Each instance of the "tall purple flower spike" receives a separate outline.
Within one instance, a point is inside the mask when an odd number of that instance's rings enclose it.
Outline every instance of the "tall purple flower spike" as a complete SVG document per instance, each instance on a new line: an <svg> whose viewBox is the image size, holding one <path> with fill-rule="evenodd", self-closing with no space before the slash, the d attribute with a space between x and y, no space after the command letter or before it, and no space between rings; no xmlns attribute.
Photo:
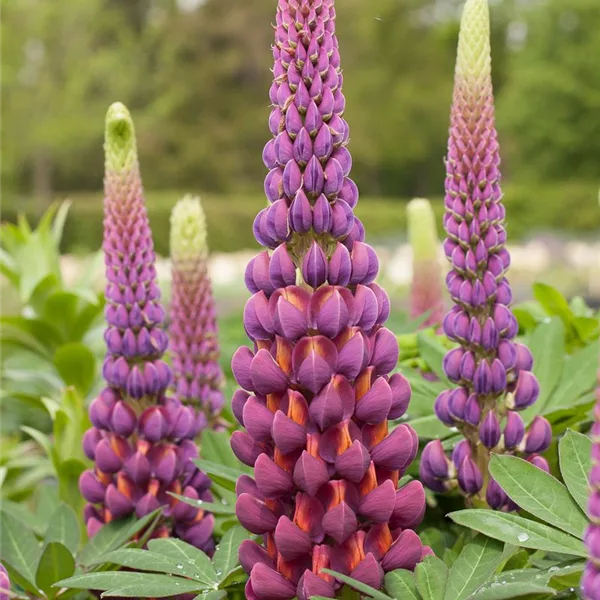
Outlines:
<svg viewBox="0 0 600 600"><path fill-rule="evenodd" d="M588 508L591 521L585 536L585 541L589 551L589 558L585 567L581 584L584 600L600 600L600 370L598 370L598 385L596 391L596 402L594 414L595 418L591 433L592 439L592 469L590 475L590 494Z"/></svg>
<svg viewBox="0 0 600 600"><path fill-rule="evenodd" d="M538 397L539 385L531 371L533 359L527 347L513 341L518 331L517 322L509 307L513 296L506 275L510 261L504 226L505 209L501 201L498 142L495 129L489 34L489 13L487 0L466 0L462 18L457 57L448 149L444 224L447 234L443 249L452 266L447 278L447 287L455 304L444 320L443 327L447 336L460 345L448 353L444 360L444 370L449 380L458 384L457 388L442 392L435 402L435 412L442 422L461 431L465 437L448 460L439 441L432 442L425 448L420 465L420 479L434 491L442 492L456 486L475 504L486 504L497 509L511 510L516 508L496 482L488 476L488 463L492 453L521 453L536 466L548 470L548 464L538 453L545 451L551 442L551 427L543 417L536 417L527 432L518 412L532 405Z"/></svg>
<svg viewBox="0 0 600 600"><path fill-rule="evenodd" d="M358 200L357 187L349 177L348 126L342 115L345 109L333 0L279 0L273 50L275 79L269 94L273 106L269 122L273 137L266 145L262 157L269 171L264 186L270 205L258 214L254 226L256 239L267 248L248 264L245 283L253 295L245 306L244 324L254 348L240 347L232 359L233 374L241 387L232 398L232 410L245 430L233 433L230 444L241 462L254 467L254 478L243 476L238 480L236 512L243 526L263 539L262 545L247 540L240 548L240 562L250 577L245 591L248 600L306 599L315 595L333 598L340 584L320 570L329 567L378 588L385 572L398 568L412 569L430 549L423 547L415 531L425 511L423 486L416 480L397 490L398 481L417 454L418 435L404 423L389 432L387 419L396 419L405 413L410 397L410 386L402 374L389 375L399 359L396 338L383 324L389 315L389 297L375 282L379 262L373 249L364 242L364 228L352 211Z"/></svg>
<svg viewBox="0 0 600 600"><path fill-rule="evenodd" d="M174 498L168 492L180 494L195 500L210 500L209 479L191 462L198 454L193 439L202 424L202 419L176 399L165 397L165 391L171 380L171 371L162 358L167 346L167 337L163 329L164 312L160 304L152 240L142 192L133 124L129 112L122 104L116 103L109 108L106 119L105 151L106 155L105 192L104 244L107 284L106 333L107 354L102 367L107 386L90 405L89 414L93 427L84 434L83 445L86 455L95 462L94 468L83 473L79 482L82 495L88 502L85 511L88 535L93 536L104 523L133 514L142 517L163 505L163 520L155 532L156 536L176 536L208 552L213 548L212 533L214 518L201 510Z"/></svg>
<svg viewBox="0 0 600 600"><path fill-rule="evenodd" d="M182 403L197 407L202 410L210 424L214 425L224 403L222 388L224 382L223 373L219 363L219 347L215 306L208 269L208 248L206 238L206 219L199 199L188 196L176 203L171 216L171 241L172 279L171 318L169 330L170 349L172 356L176 396Z"/></svg>

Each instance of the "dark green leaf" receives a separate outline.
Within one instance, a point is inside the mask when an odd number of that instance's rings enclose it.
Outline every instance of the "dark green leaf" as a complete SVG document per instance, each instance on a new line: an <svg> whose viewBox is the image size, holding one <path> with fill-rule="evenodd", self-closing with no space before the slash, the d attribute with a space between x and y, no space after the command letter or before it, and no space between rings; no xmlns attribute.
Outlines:
<svg viewBox="0 0 600 600"><path fill-rule="evenodd" d="M520 507L543 521L555 526L564 531L582 539L588 521L572 498L565 486L551 475L520 458L507 455L493 455L489 467L490 473L514 502Z"/></svg>
<svg viewBox="0 0 600 600"><path fill-rule="evenodd" d="M230 571L234 569L238 563L238 550L242 542L249 537L247 532L242 527L238 526L227 531L217 546L213 559L213 565L220 582L228 575Z"/></svg>
<svg viewBox="0 0 600 600"><path fill-rule="evenodd" d="M322 573L328 574L334 577L341 582L366 595L377 600L394 600L385 594L365 584L340 573L327 569L321 569Z"/></svg>
<svg viewBox="0 0 600 600"><path fill-rule="evenodd" d="M47 544L41 556L36 574L36 582L39 588L44 591L49 598L53 598L57 594L59 590L52 587L56 582L71 576L74 572L75 568L75 561L73 556L69 549L59 542L52 542Z"/></svg>
<svg viewBox="0 0 600 600"><path fill-rule="evenodd" d="M85 396L89 390L95 378L96 364L96 358L86 345L79 342L72 342L61 346L56 351L54 358L54 363L59 373L66 384L74 386L79 392Z"/></svg>
<svg viewBox="0 0 600 600"><path fill-rule="evenodd" d="M238 478L243 472L230 467L227 467L222 464L216 463L201 459L198 459L193 462L209 476L216 483L231 491L235 491L235 485Z"/></svg>
<svg viewBox="0 0 600 600"><path fill-rule="evenodd" d="M592 443L589 437L582 434L568 429L559 442L559 458L561 474L564 481L571 495L583 511L587 511L588 506L589 488L589 474L591 470L591 453Z"/></svg>
<svg viewBox="0 0 600 600"><path fill-rule="evenodd" d="M445 600L463 600L467 598L483 584L497 569L503 558L503 543L481 535L477 535L471 543L464 547L460 555L450 569L447 588L444 596Z"/></svg>
<svg viewBox="0 0 600 600"><path fill-rule="evenodd" d="M424 600L443 600L445 593L449 573L448 569L441 559L434 556L427 556L424 561L418 564L415 568L415 579L418 591Z"/></svg>
<svg viewBox="0 0 600 600"><path fill-rule="evenodd" d="M124 545L153 521L161 509L158 510L137 520L134 516L111 522L103 526L94 536L83 549L78 558L78 562L86 567L97 561L100 556Z"/></svg>
<svg viewBox="0 0 600 600"><path fill-rule="evenodd" d="M71 553L75 553L78 549L80 536L79 525L77 517L72 508L65 504L61 504L58 508L51 516L44 539L45 543L54 542L59 542L65 546ZM61 578L67 577L64 574Z"/></svg>
<svg viewBox="0 0 600 600"><path fill-rule="evenodd" d="M393 598L401 598L404 600L422 600L417 590L414 574L410 571L402 569L397 569L397 570L390 572L385 575L385 588L387 592L391 594Z"/></svg>
<svg viewBox="0 0 600 600"><path fill-rule="evenodd" d="M210 430L203 432L202 441L202 455L206 461L215 463L226 467L230 470L240 473L250 473L251 469L239 461L231 449L229 432L217 432Z"/></svg>
<svg viewBox="0 0 600 600"><path fill-rule="evenodd" d="M197 593L203 590L202 584L187 579L160 574L146 573L136 573L116 571L108 571L77 575L58 582L55 587L62 587L105 591L104 596L113 596L151 598L165 597L188 593Z"/></svg>
<svg viewBox="0 0 600 600"><path fill-rule="evenodd" d="M30 591L37 592L35 572L41 555L41 549L32 531L3 510L0 513L0 558L2 562L9 565L31 586Z"/></svg>
<svg viewBox="0 0 600 600"><path fill-rule="evenodd" d="M172 538L158 538L149 541L148 546L149 550L157 554L161 554L179 564L188 564L195 568L195 579L209 585L213 585L217 583L219 579L211 562L207 555L195 547L180 540Z"/></svg>
<svg viewBox="0 0 600 600"><path fill-rule="evenodd" d="M516 515L483 509L468 509L451 513L447 515L458 524L472 529L498 540L528 548L560 553L575 556L586 556L587 552L583 543L574 537L548 526Z"/></svg>

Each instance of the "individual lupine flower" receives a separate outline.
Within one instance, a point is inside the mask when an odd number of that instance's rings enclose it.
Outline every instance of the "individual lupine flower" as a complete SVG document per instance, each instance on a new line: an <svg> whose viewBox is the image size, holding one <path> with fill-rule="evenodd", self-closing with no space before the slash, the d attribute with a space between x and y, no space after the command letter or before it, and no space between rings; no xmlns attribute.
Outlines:
<svg viewBox="0 0 600 600"><path fill-rule="evenodd" d="M0 562L0 600L9 600L10 580L7 572L4 566Z"/></svg>
<svg viewBox="0 0 600 600"><path fill-rule="evenodd" d="M429 200L417 198L408 203L407 210L409 239L412 250L413 271L411 288L410 311L411 317L416 318L428 312L429 314L423 326L437 325L441 324L444 314L444 304L442 292L442 273L438 257L438 250L439 246L434 213Z"/></svg>
<svg viewBox="0 0 600 600"><path fill-rule="evenodd" d="M592 468L590 474L590 493L588 507L591 522L585 534L585 540L589 553L589 557L584 570L581 586L584 600L600 600L600 370L598 370L598 385L596 389L596 403L594 413L595 420L591 430L592 444Z"/></svg>
<svg viewBox="0 0 600 600"><path fill-rule="evenodd" d="M427 552L414 531L425 509L423 485L414 480L397 491L398 481L417 453L418 435L405 423L390 431L387 420L404 415L410 398L410 386L402 374L389 375L399 359L396 337L383 326L390 312L389 298L375 282L379 264L374 250L364 242L364 229L352 211L358 200L358 189L349 177L351 159L347 146L349 131L343 116L345 106L338 43L334 33L334 0L279 0L276 19L274 81L269 94L273 106L269 123L273 138L266 145L262 157L269 170L264 186L270 205L258 214L254 226L256 239L267 248L248 264L245 281L252 294L244 309L244 326L254 348L240 347L232 359L233 374L241 387L232 398L233 413L246 430L233 432L231 448L242 462L254 467L254 478L243 476L238 479L236 512L242 524L252 533L263 536L262 545L247 540L240 548L240 562L250 577L245 591L248 600L305 599L313 596L334 597L339 584L321 570L329 567L379 588L385 571L401 568L412 569Z"/></svg>
<svg viewBox="0 0 600 600"><path fill-rule="evenodd" d="M142 517L163 505L165 518L154 533L159 536L174 535L206 551L212 550L213 517L190 505L176 500L170 492L198 500L210 500L209 479L191 462L198 454L193 439L204 421L193 409L164 394L172 375L162 357L167 345L167 337L163 329L164 312L160 304L152 239L143 198L133 124L128 110L118 102L109 108L106 119L105 149L106 157L105 189L104 248L107 282L105 315L107 322L105 337L107 352L103 368L106 386L90 406L89 415L93 426L83 437L84 452L95 464L94 469L85 471L80 478L80 490L86 500L85 517L89 536L94 535L102 524L133 514Z"/></svg>
<svg viewBox="0 0 600 600"><path fill-rule="evenodd" d="M489 13L487 0L466 0L462 18L458 47L448 149L444 224L447 235L443 249L452 266L446 280L454 306L444 319L443 328L448 337L460 345L444 358L444 369L448 379L459 386L443 392L435 401L435 413L448 426L459 428L466 438L455 451L446 472L434 471L428 461L421 461L421 480L433 490L442 491L457 485L469 499L487 503L494 508L514 508L496 482L488 478L487 468L491 452L520 453L538 467L548 470L548 464L538 453L546 450L551 440L551 427L543 417L536 417L527 432L518 411L533 405L539 393L538 383L531 371L533 360L527 346L513 342L519 328L510 308L512 294L506 275L510 260L506 247L505 210L501 200L498 145L494 120L489 31ZM431 442L438 455L441 449L439 442Z"/></svg>
<svg viewBox="0 0 600 600"><path fill-rule="evenodd" d="M171 320L169 329L170 349L172 357L176 398L183 403L198 407L203 411L209 421L214 422L223 405L223 375L219 362L219 347L215 306L208 269L208 249L206 237L206 219L199 199L187 196L176 204L171 214L171 233L170 238L172 269Z"/></svg>

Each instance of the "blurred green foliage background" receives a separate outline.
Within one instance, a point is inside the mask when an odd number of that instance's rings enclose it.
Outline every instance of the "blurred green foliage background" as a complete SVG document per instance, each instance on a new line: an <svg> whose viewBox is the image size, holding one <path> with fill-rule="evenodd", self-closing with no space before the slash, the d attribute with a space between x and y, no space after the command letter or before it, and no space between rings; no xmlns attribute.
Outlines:
<svg viewBox="0 0 600 600"><path fill-rule="evenodd" d="M2 217L12 220L18 210L38 215L52 198L69 196L74 200L72 228L65 232L66 249L96 249L100 241L103 119L108 104L118 99L129 105L136 123L144 180L159 250L166 251L166 216L180 191L203 194L211 222L213 249L230 250L252 244L250 222L263 201L261 149L268 138L267 119L275 0L2 0ZM541 229L598 231L597 192L600 181L600 2L596 0L490 0L493 26L493 68L510 234L522 237ZM350 127L354 177L362 192L364 217L372 220L370 235L385 235L401 229L403 211L401 202L418 195L441 199L444 175L443 163L461 0L337 0L338 28Z"/></svg>

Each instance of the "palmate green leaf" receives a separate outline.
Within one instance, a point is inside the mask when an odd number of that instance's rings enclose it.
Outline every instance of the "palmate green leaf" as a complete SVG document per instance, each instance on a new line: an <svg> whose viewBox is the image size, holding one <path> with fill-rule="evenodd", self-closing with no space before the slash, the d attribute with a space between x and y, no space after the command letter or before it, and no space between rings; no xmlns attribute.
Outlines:
<svg viewBox="0 0 600 600"><path fill-rule="evenodd" d="M78 563L86 567L97 561L100 556L118 548L128 542L136 535L150 524L162 511L162 509L158 509L138 520L133 516L108 523L101 528L81 551L78 557Z"/></svg>
<svg viewBox="0 0 600 600"><path fill-rule="evenodd" d="M440 344L436 337L429 335L424 332L418 332L417 337L418 347L421 355L425 361L427 365L440 380L449 383L443 368L443 361L444 357L447 352L446 348Z"/></svg>
<svg viewBox="0 0 600 600"><path fill-rule="evenodd" d="M560 317L554 317L547 322L541 323L533 332L529 341L529 347L534 359L533 371L537 378L540 385L540 394L536 403L521 413L522 417L527 425L536 414L540 413L560 380L564 365L565 345L565 329Z"/></svg>
<svg viewBox="0 0 600 600"><path fill-rule="evenodd" d="M435 439L445 439L453 435L453 431L439 420L436 415L430 415L423 417L419 417L415 419L407 421L407 422L416 432L420 439L432 440Z"/></svg>
<svg viewBox="0 0 600 600"><path fill-rule="evenodd" d="M53 587L55 582L69 577L74 573L75 567L75 561L73 555L69 549L59 542L51 542L45 546L38 565L36 573L36 583L39 588L44 591L48 598L53 598L57 594L59 590Z"/></svg>
<svg viewBox="0 0 600 600"><path fill-rule="evenodd" d="M78 549L80 537L79 523L76 515L72 508L65 504L61 504L51 516L49 522L44 538L44 543L59 542L67 548L71 553L75 553ZM61 578L68 576L62 574Z"/></svg>
<svg viewBox="0 0 600 600"><path fill-rule="evenodd" d="M249 534L241 526L236 526L226 532L216 549L213 559L213 565L220 582L223 581L227 576L238 564L238 551L240 546L243 541L249 538Z"/></svg>
<svg viewBox="0 0 600 600"><path fill-rule="evenodd" d="M442 560L434 556L429 555L415 567L415 578L417 589L424 600L444 600L449 573L448 569Z"/></svg>
<svg viewBox="0 0 600 600"><path fill-rule="evenodd" d="M180 576L193 579L204 584L212 585L215 582L209 577L207 577L202 569L197 567L195 561L188 559L175 559L170 556L149 550L127 548L113 551L103 555L96 561L96 564L108 563L118 565L133 570L146 571Z"/></svg>
<svg viewBox="0 0 600 600"><path fill-rule="evenodd" d="M508 600L532 594L543 594L552 596L557 594L556 590L552 588L539 583L531 582L519 582L511 583L510 582L503 584L498 584L494 587L489 587L485 586L469 598L469 600Z"/></svg>
<svg viewBox="0 0 600 600"><path fill-rule="evenodd" d="M457 524L468 527L485 535L504 542L532 549L565 554L573 556L586 557L587 553L585 545L576 538L546 525L515 515L484 509L467 509L450 513L448 516Z"/></svg>
<svg viewBox="0 0 600 600"><path fill-rule="evenodd" d="M37 593L36 578L36 570L41 554L41 549L32 531L3 510L0 513L0 561L9 566L20 575L29 592Z"/></svg>
<svg viewBox="0 0 600 600"><path fill-rule="evenodd" d="M573 317L572 311L565 297L556 289L544 283L537 282L533 286L533 296L550 316L558 316L566 324L570 323Z"/></svg>
<svg viewBox="0 0 600 600"><path fill-rule="evenodd" d="M593 389L596 383L596 368L598 360L598 355L600 346L598 340L596 340L588 346L580 350L571 356L567 357L560 382L544 408L544 412L559 408L567 408L571 406L584 394Z"/></svg>
<svg viewBox="0 0 600 600"><path fill-rule="evenodd" d="M170 492L169 495L170 495L187 504L206 511L216 515L224 515L235 516L235 507L229 504L206 502L202 500L198 500Z"/></svg>
<svg viewBox="0 0 600 600"><path fill-rule="evenodd" d="M391 594L393 598L407 600L421 600L421 596L418 592L413 572L402 569L397 569L397 570L390 572L385 575L384 585L387 592Z"/></svg>
<svg viewBox="0 0 600 600"><path fill-rule="evenodd" d="M195 569L195 579L204 583L215 587L219 580L216 571L207 555L195 547L180 540L172 538L159 538L148 541L148 548L152 553L161 554L179 564L183 565L187 564Z"/></svg>
<svg viewBox="0 0 600 600"><path fill-rule="evenodd" d="M210 477L212 481L220 485L230 491L235 492L235 487L238 477L243 474L243 471L239 471L233 468L225 466L221 464L202 459L196 459L193 462Z"/></svg>
<svg viewBox="0 0 600 600"><path fill-rule="evenodd" d="M57 348L54 357L54 365L65 383L70 386L74 386L81 394L85 396L89 390L94 380L96 373L96 359L92 352L85 344L78 342L70 342Z"/></svg>
<svg viewBox="0 0 600 600"><path fill-rule="evenodd" d="M523 509L545 522L555 526L564 531L582 539L588 521L569 493L566 487L551 475L520 458L507 455L493 455L489 467L490 473L514 502Z"/></svg>
<svg viewBox="0 0 600 600"><path fill-rule="evenodd" d="M332 576L341 582L349 586L367 596L376 600L394 600L382 592L350 577L329 569L321 569L321 572Z"/></svg>
<svg viewBox="0 0 600 600"><path fill-rule="evenodd" d="M244 473L252 473L251 469L239 461L231 449L229 432L217 432L210 430L203 432L202 441L202 455L206 461L227 467L229 472Z"/></svg>
<svg viewBox="0 0 600 600"><path fill-rule="evenodd" d="M61 587L104 591L103 596L113 596L147 598L167 597L187 593L197 593L203 591L204 586L200 583L187 579L162 574L146 573L136 573L117 571L106 571L77 575L57 582L54 587Z"/></svg>
<svg viewBox="0 0 600 600"><path fill-rule="evenodd" d="M483 584L488 580L502 562L504 544L496 540L478 534L472 542L465 546L458 558L450 568L444 600L463 600L467 598Z"/></svg>
<svg viewBox="0 0 600 600"><path fill-rule="evenodd" d="M583 511L587 511L588 507L589 489L589 474L591 470L591 453L592 443L589 437L582 434L568 429L564 436L560 439L558 448L560 468L562 477L571 495Z"/></svg>

